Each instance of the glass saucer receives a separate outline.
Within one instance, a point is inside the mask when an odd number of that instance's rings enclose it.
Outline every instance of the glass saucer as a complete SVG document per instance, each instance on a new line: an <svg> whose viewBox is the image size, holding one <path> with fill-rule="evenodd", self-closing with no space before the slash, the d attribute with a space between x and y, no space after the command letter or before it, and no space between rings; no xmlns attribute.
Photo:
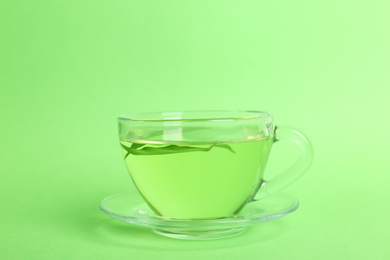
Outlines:
<svg viewBox="0 0 390 260"><path fill-rule="evenodd" d="M298 208L299 204L298 200L289 194L279 193L260 200L248 203L237 216L211 220L184 220L168 219L157 216L149 207L138 193L134 191L130 191L110 196L102 200L99 207L104 213L118 220L135 225L149 227L156 233L163 236L179 239L215 239L228 237L239 234L244 231L246 227L260 223L276 219L286 215L294 211Z"/></svg>

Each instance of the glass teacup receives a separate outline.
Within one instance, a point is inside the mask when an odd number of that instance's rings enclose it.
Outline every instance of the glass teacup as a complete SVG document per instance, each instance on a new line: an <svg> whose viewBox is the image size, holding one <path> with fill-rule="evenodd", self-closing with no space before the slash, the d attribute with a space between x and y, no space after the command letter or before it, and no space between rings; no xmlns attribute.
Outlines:
<svg viewBox="0 0 390 260"><path fill-rule="evenodd" d="M275 127L273 118L270 113L258 111L194 111L190 112L168 112L135 114L123 115L118 118L120 143L127 168L133 181L139 192L150 207L157 215L164 219L195 220L210 220L236 216L246 204L277 192L297 179L309 168L312 160L312 148L307 138L300 132L292 128L284 127ZM299 146L301 154L297 162L287 170L268 181L264 181L264 173L269 155L274 142L284 139L290 140Z"/></svg>

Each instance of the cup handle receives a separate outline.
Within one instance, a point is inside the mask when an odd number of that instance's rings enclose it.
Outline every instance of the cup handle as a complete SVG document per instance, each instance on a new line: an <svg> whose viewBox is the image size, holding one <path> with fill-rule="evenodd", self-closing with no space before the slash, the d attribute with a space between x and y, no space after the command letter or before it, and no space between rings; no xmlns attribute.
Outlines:
<svg viewBox="0 0 390 260"><path fill-rule="evenodd" d="M290 166L290 167L271 179L267 181L263 180L258 191L253 200L259 200L267 197L280 191L297 180L299 178L307 171L311 164L313 159L313 149L311 144L307 137L302 133L296 129L284 126L280 126L275 128L274 142L282 141L287 140L294 142L300 149L300 154L298 160Z"/></svg>

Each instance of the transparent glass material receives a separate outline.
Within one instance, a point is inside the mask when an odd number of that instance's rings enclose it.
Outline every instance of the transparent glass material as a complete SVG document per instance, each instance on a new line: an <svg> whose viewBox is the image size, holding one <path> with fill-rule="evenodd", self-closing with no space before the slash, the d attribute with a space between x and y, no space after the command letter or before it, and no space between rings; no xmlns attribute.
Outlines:
<svg viewBox="0 0 390 260"><path fill-rule="evenodd" d="M153 228L156 233L174 238L197 239L206 239L224 237L239 233L244 227L241 223L258 223L264 219L272 219L276 216L282 216L296 209L298 203L288 199L281 200L279 191L299 178L310 166L313 155L311 144L300 131L287 127L276 127L271 113L256 111L192 111L135 114L120 116L118 120L120 144L128 171L144 202L150 209L146 215L135 214L133 209L127 217L122 212L128 212L124 201L129 201L129 209L133 207L127 194L127 200L123 200L123 196L113 196L103 201L100 207L104 212L118 219L135 224L145 223L145 225ZM283 140L293 141L300 149L301 154L296 163L272 179L265 182L264 175L269 154L274 143ZM262 210L262 214L247 216L247 210L252 207ZM182 228L173 227L166 223L187 224ZM237 223L241 224L229 226L223 223ZM275 203L276 211L270 204ZM157 227L150 223L158 223ZM278 201L282 206L278 208Z"/></svg>
<svg viewBox="0 0 390 260"><path fill-rule="evenodd" d="M122 115L118 118L119 124L119 136L121 140L126 140L144 143L203 143L226 142L238 142L262 139L274 136L274 126L271 114L265 112L247 111L194 111L192 112L173 112L151 113Z"/></svg>
<svg viewBox="0 0 390 260"><path fill-rule="evenodd" d="M273 220L284 216L294 211L298 208L299 204L298 200L293 196L283 193L279 193L261 200L249 203L236 216L212 220L167 220L156 215L145 202L138 192L125 192L105 198L100 204L100 209L108 215L118 220L135 225L151 228L157 234L172 238L182 239L201 240L218 239L233 236L242 233L246 227Z"/></svg>

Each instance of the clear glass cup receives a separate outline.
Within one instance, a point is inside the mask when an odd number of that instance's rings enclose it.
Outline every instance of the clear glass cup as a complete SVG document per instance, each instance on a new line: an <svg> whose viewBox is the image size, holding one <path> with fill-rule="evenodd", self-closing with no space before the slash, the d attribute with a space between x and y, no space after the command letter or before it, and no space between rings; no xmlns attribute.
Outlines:
<svg viewBox="0 0 390 260"><path fill-rule="evenodd" d="M187 112L165 112L122 115L118 118L120 143L127 168L134 183L143 198L156 215L165 220L186 220L190 221L209 220L215 220L234 217L249 203L263 199L278 192L299 178L309 167L312 161L313 155L312 147L308 139L299 131L289 127L275 126L273 117L269 112L253 111L191 111ZM274 142L288 140L294 142L300 149L300 155L297 161L287 169L275 177L269 180L263 179L268 158Z"/></svg>

